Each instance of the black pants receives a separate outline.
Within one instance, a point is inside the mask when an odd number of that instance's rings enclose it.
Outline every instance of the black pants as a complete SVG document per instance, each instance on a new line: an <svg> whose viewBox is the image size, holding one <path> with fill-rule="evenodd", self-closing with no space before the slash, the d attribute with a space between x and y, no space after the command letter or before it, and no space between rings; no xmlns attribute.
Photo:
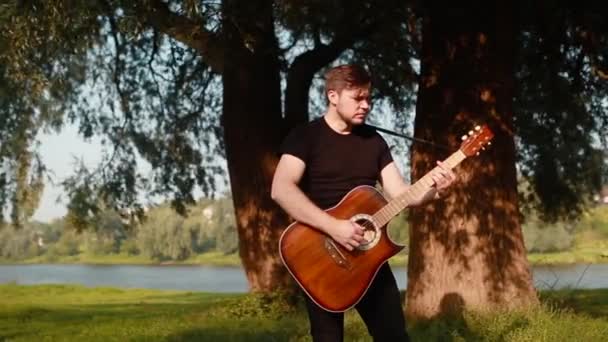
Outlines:
<svg viewBox="0 0 608 342"><path fill-rule="evenodd" d="M388 263L381 267L366 294L355 307L366 325L369 332L375 342L394 341L409 341L406 330L399 292L396 282ZM328 312L318 306L305 294L310 324L310 331L314 342L343 342L344 320L344 314Z"/></svg>

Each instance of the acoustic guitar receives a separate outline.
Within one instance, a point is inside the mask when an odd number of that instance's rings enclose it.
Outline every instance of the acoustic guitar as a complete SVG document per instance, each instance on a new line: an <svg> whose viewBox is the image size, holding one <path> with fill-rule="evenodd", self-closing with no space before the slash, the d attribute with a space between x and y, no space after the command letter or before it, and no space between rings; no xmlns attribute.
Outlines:
<svg viewBox="0 0 608 342"><path fill-rule="evenodd" d="M341 219L347 219L355 222L364 228L364 239L358 248L348 251L323 232L308 225L296 221L286 228L279 241L279 250L283 263L307 295L320 307L331 312L343 312L356 305L366 292L381 266L406 246L395 244L388 235L386 227L390 220L408 206L408 204L426 194L434 185L429 172L408 188L406 192L389 201L375 188L368 186L360 186L353 189L334 207L326 210L331 216ZM493 134L485 124L483 127L477 126L463 137L463 141L459 149L444 161L444 165L453 168L465 159L478 153L493 138Z"/></svg>

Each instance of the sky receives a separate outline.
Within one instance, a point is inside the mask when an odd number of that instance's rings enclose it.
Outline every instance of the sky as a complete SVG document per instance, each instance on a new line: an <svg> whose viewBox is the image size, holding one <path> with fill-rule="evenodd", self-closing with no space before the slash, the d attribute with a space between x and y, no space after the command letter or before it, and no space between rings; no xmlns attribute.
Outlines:
<svg viewBox="0 0 608 342"><path fill-rule="evenodd" d="M34 214L33 219L44 222L63 216L66 212L66 199L63 192L59 186L55 185L72 174L76 160L81 159L88 167L92 167L98 164L101 159L101 143L96 138L89 141L85 141L78 136L77 127L73 125L66 125L65 129L60 133L42 134L38 137L41 143L40 152L42 160L49 170L53 183L46 182L44 191L38 209Z"/></svg>

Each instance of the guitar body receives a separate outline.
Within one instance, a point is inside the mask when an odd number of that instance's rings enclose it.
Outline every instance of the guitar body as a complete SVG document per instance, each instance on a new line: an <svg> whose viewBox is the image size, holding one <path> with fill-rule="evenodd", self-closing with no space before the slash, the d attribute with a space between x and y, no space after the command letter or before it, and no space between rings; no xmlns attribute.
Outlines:
<svg viewBox="0 0 608 342"><path fill-rule="evenodd" d="M343 312L357 304L366 292L381 266L391 257L400 251L405 247L396 244L388 237L385 226L380 227L374 226L371 216L387 204L383 195L371 186L359 186L350 191L339 204L326 211L332 216L341 219L350 219L366 227L366 236L369 243L359 249L348 251L324 233L303 223L295 222L285 229L279 243L279 251L284 264L295 279L311 299L318 305L328 311L335 312Z"/></svg>

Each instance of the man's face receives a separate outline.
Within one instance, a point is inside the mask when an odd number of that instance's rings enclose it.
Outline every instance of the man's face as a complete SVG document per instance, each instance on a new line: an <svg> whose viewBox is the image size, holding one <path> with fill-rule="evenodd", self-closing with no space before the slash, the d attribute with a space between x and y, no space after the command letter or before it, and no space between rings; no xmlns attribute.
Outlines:
<svg viewBox="0 0 608 342"><path fill-rule="evenodd" d="M356 88L344 89L339 93L335 91L331 90L328 93L328 97L331 104L335 105L338 113L345 122L351 125L358 125L363 124L368 114L371 107L371 104L369 87L354 87Z"/></svg>

